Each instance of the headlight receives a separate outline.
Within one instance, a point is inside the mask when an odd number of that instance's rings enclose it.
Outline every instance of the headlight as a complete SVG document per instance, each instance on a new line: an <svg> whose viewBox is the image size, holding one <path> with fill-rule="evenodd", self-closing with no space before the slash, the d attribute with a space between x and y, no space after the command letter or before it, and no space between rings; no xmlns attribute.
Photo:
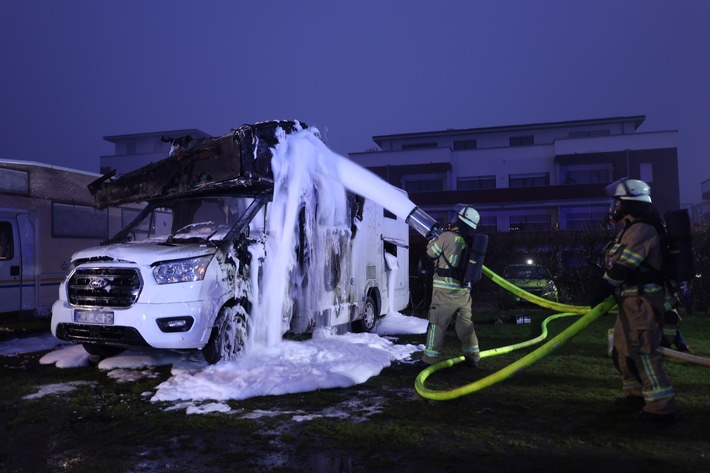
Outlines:
<svg viewBox="0 0 710 473"><path fill-rule="evenodd" d="M203 279L205 274L206 269L212 257L207 255L206 257L201 257L162 263L157 266L153 270L153 274L155 279L158 284L165 284L187 282L199 281Z"/></svg>

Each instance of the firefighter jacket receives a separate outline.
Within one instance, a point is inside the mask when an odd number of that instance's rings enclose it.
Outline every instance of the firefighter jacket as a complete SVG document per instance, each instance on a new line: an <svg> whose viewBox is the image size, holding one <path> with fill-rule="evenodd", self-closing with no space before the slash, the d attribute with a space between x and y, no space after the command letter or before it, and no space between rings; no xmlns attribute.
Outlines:
<svg viewBox="0 0 710 473"><path fill-rule="evenodd" d="M603 277L607 282L616 288L617 294L646 293L659 292L664 290L663 280L661 272L662 263L661 244L661 238L656 229L650 224L629 216L625 221L625 226L609 244L605 252L604 261L606 271Z"/></svg>
<svg viewBox="0 0 710 473"><path fill-rule="evenodd" d="M462 287L460 280L463 275L463 271L465 263L465 251L467 248L467 244L464 238L458 233L454 231L444 231L438 238L430 240L427 246L427 255L431 258L435 260L435 267L433 279L433 288L448 290L460 290L467 291L468 287Z"/></svg>

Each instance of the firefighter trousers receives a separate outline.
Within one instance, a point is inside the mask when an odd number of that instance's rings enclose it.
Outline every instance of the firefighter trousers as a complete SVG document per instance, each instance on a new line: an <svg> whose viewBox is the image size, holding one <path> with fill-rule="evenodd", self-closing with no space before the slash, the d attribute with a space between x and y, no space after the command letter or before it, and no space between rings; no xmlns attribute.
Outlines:
<svg viewBox="0 0 710 473"><path fill-rule="evenodd" d="M662 355L658 350L661 338L660 323L664 299L663 293L641 295L637 294L616 296L619 309L614 331L614 347L618 353L618 369L622 376L624 394L628 396L643 396L645 403L643 411L655 414L674 414L678 410L673 388L663 366Z"/></svg>
<svg viewBox="0 0 710 473"><path fill-rule="evenodd" d="M472 319L471 305L472 301L469 290L446 290L434 287L432 294L432 301L428 315L429 323L427 333L426 345L422 359L425 363L432 364L439 362L447 330L452 319L456 314L455 330L461 345L463 353L468 361L477 363L480 358L478 342Z"/></svg>

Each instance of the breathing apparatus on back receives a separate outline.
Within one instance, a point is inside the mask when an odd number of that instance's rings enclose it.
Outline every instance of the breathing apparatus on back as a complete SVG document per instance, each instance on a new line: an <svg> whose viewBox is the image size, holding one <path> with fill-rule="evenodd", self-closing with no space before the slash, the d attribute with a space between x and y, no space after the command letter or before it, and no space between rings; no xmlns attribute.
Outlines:
<svg viewBox="0 0 710 473"><path fill-rule="evenodd" d="M462 287L468 287L469 289L479 281L481 277L484 257L487 249L488 236L476 232L480 217L479 213L471 206L463 206L457 215L457 224L459 231L466 241L467 245L467 249L462 256L462 274L460 281Z"/></svg>
<svg viewBox="0 0 710 473"><path fill-rule="evenodd" d="M609 216L612 221L620 221L627 215L631 215L646 223L653 225L661 236L662 244L662 266L661 271L664 281L675 295L679 293L687 297L690 293L690 282L695 274L694 257L692 247L691 226L687 209L669 211L664 214L665 222L660 217L652 204L649 185L643 181L634 179L623 178L610 184L606 188L606 194L614 198L609 211Z"/></svg>

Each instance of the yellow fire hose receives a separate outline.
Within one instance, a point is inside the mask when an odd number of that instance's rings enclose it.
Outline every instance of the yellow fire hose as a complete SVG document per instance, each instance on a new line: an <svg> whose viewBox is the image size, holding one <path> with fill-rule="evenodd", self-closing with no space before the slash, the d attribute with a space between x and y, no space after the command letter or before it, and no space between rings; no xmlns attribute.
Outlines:
<svg viewBox="0 0 710 473"><path fill-rule="evenodd" d="M533 339L513 345L483 351L479 354L482 358L499 355L540 342L547 337L547 324L554 319L561 317L586 314L565 330L534 351L504 368L486 377L469 384L449 390L433 390L426 387L425 382L429 376L437 371L448 368L465 360L463 356L445 360L424 369L417 377L415 381L415 388L418 394L427 399L439 401L453 399L482 390L494 384L505 380L547 356L616 305L614 297L608 298L594 308L557 303L534 295L510 283L483 265L482 272L494 282L509 291L528 301L543 307L563 312L548 317L543 321L541 335ZM689 361L698 363L698 361L689 359L689 357L697 358L706 362L700 363L710 367L710 360L688 354L683 357L675 356L675 350L661 350L664 354Z"/></svg>

